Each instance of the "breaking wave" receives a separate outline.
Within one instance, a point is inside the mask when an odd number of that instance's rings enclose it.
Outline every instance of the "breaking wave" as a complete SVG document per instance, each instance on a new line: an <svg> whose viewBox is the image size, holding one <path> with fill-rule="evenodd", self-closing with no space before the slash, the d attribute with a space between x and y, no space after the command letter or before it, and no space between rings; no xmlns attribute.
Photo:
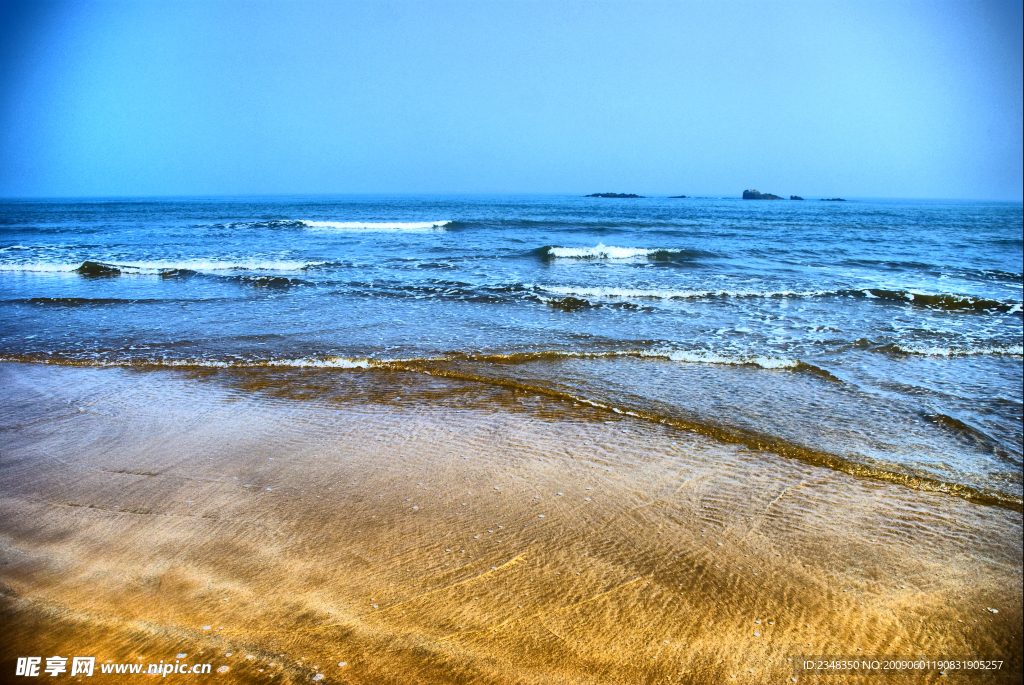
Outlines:
<svg viewBox="0 0 1024 685"><path fill-rule="evenodd" d="M658 248L629 248L609 246L600 243L596 246L579 248L551 246L542 249L542 253L549 258L560 259L594 260L598 259L617 260L650 259L648 258L668 257L681 251L677 250Z"/></svg>

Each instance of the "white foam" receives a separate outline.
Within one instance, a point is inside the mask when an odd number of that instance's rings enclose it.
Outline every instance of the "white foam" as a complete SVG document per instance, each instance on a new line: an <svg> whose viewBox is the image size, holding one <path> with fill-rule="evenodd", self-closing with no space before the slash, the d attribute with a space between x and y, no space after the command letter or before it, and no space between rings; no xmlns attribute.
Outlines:
<svg viewBox="0 0 1024 685"><path fill-rule="evenodd" d="M691 363L703 363L733 365L754 365L767 369L773 369L796 368L799 364L798 360L760 355L742 356L730 356L704 350L680 350L659 349L639 352L640 356L647 357L660 357L669 359L673 361Z"/></svg>
<svg viewBox="0 0 1024 685"><path fill-rule="evenodd" d="M993 355L1024 356L1024 346L1020 345L987 346L975 348L924 346L897 344L895 348L905 353L926 356L938 356L947 357L981 355Z"/></svg>
<svg viewBox="0 0 1024 685"><path fill-rule="evenodd" d="M28 263L0 264L0 271L15 272L39 272L43 273L72 272L76 270L81 266L81 262L73 264L61 263L53 263L36 262Z"/></svg>
<svg viewBox="0 0 1024 685"><path fill-rule="evenodd" d="M547 286L533 286L538 290L564 296L568 295L586 297L633 299L687 299L711 297L810 297L830 294L834 291L745 291L723 290L679 290L657 289L612 288L598 287L592 288Z"/></svg>
<svg viewBox="0 0 1024 685"><path fill-rule="evenodd" d="M361 368L366 369L376 365L372 360L364 359L353 359L341 357L331 357L326 359L305 358L284 360L275 360L266 363L266 366L302 368L335 368L348 369Z"/></svg>
<svg viewBox="0 0 1024 685"><path fill-rule="evenodd" d="M270 271L300 271L310 267L323 264L326 262L311 262L284 260L257 260L237 261L215 260L196 260L168 261L125 262L104 261L98 263L123 269L145 272L156 272L179 269L203 272L208 271L243 270Z"/></svg>
<svg viewBox="0 0 1024 685"><path fill-rule="evenodd" d="M353 232L404 232L431 231L441 228L452 222L448 220L443 220L428 222L342 222L302 220L301 223L310 228L322 230L331 230Z"/></svg>
<svg viewBox="0 0 1024 685"><path fill-rule="evenodd" d="M575 248L563 247L552 247L548 248L548 254L557 258L586 259L600 259L623 260L643 258L658 252L672 252L677 250L665 250L658 248L628 248L609 246L600 243L594 247Z"/></svg>

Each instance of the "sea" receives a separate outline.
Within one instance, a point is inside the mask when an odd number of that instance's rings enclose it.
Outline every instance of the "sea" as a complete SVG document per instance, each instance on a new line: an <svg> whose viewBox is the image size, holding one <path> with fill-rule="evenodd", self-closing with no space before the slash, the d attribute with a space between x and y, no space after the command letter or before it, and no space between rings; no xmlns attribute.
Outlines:
<svg viewBox="0 0 1024 685"><path fill-rule="evenodd" d="M446 377L597 409L610 421L630 415L736 444L738 449L769 450L901 487L929 488L1020 511L1022 499L1022 307L1024 211L1020 202L881 200L748 201L738 197L420 196L416 195L0 200L0 362L174 370L306 371L292 378L316 396L317 377L344 384L372 374Z"/></svg>

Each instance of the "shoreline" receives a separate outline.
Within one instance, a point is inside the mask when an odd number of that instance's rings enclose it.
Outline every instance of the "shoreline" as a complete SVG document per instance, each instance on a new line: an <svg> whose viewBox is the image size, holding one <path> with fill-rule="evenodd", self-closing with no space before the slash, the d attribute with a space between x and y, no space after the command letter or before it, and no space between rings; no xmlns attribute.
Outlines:
<svg viewBox="0 0 1024 685"><path fill-rule="evenodd" d="M322 672L325 682L580 682L709 682L736 676L755 683L792 677L786 659L812 654L975 655L1013 664L990 681L1013 682L1021 674L1021 512L863 478L622 414L613 424L606 413L551 396L445 378L388 379L333 401L330 387L274 387L217 372L146 371L3 363L5 455L0 460L0 611L10 628L2 668L19 655L94 652L98 660L155 662L183 652L228 667L231 682L301 682Z"/></svg>

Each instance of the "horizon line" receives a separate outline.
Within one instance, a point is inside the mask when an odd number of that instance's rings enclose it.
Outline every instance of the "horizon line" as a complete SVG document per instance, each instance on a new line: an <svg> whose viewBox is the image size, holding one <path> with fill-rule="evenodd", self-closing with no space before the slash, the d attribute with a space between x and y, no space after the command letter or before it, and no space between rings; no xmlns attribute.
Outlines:
<svg viewBox="0 0 1024 685"><path fill-rule="evenodd" d="M297 197L326 197L395 196L415 197L420 196L508 196L576 197L585 199L589 196L575 193L559 192L460 191L456 192L433 191L411 192L372 191L368 192L303 192L255 193L171 194L79 195L48 195L0 196L0 202L23 201L129 201L189 199L274 198ZM1024 203L1024 198L1014 199L956 197L920 197L833 195L832 198L809 196L802 201L825 201L840 197L845 201L927 201ZM679 199L742 200L748 202L775 202L779 200L743 200L741 191L737 195L725 194L674 195L660 194L644 195L638 192L635 198L590 198L595 199L627 199L631 200L654 199ZM800 201L782 198L786 202Z"/></svg>

